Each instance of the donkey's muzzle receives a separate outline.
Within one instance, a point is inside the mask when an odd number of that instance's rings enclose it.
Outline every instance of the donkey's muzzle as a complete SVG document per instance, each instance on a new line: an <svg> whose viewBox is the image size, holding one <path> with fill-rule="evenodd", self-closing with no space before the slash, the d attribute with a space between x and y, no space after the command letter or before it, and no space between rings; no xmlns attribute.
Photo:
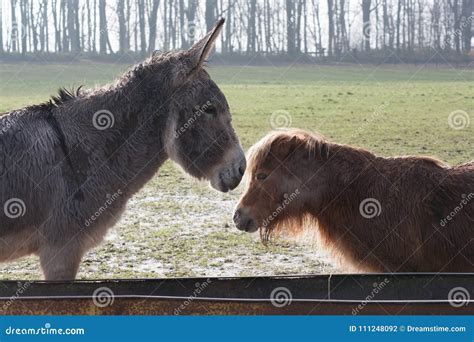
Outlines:
<svg viewBox="0 0 474 342"><path fill-rule="evenodd" d="M238 157L233 160L228 166L218 172L218 176L211 180L211 185L216 189L220 191L225 192L235 189L239 185L241 181L246 168L246 160L243 151L240 151Z"/></svg>
<svg viewBox="0 0 474 342"><path fill-rule="evenodd" d="M232 175L229 176L226 183L225 179L224 177L224 182L227 186L229 190L232 190L236 188L240 183L242 179L245 172L246 166L246 161L245 157L243 157L233 166L233 170Z"/></svg>

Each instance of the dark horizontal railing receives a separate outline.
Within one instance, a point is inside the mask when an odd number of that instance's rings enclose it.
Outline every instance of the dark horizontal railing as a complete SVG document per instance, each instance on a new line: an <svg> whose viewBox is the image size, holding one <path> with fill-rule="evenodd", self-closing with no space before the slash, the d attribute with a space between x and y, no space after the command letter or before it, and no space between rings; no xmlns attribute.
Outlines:
<svg viewBox="0 0 474 342"><path fill-rule="evenodd" d="M346 274L270 277L215 278L191 278L106 280L66 282L20 281L0 281L0 309L3 314L267 314L474 314L474 280L474 274L440 274L418 273L416 274Z"/></svg>

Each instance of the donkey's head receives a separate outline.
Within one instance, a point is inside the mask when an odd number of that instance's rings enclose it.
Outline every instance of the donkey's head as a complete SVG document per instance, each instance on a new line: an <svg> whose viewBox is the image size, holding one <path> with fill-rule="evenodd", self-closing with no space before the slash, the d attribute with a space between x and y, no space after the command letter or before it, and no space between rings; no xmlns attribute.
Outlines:
<svg viewBox="0 0 474 342"><path fill-rule="evenodd" d="M303 218L305 213L305 207L310 201L314 202L324 191L326 184L326 177L321 167L327 158L328 150L326 142L322 139L302 130L290 130L273 132L269 134L251 148L249 152L248 182L247 187L238 204L234 216L234 221L238 229L249 232L254 232L260 228L267 232L271 230L281 222L286 222Z"/></svg>
<svg viewBox="0 0 474 342"><path fill-rule="evenodd" d="M173 70L171 82L173 91L169 107L169 115L167 123L166 150L170 158L181 166L191 175L200 179L207 179L214 188L223 192L234 189L240 182L244 173L246 166L245 156L231 123L231 116L229 106L224 95L203 67L204 62L212 50L216 39L224 23L222 18L213 30L195 44L189 50L173 53Z"/></svg>

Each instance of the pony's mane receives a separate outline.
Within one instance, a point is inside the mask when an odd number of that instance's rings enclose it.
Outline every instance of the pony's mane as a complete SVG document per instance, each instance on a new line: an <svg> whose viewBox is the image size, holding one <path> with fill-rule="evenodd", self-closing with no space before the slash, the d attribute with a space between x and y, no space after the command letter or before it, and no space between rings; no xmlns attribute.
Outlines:
<svg viewBox="0 0 474 342"><path fill-rule="evenodd" d="M326 160L329 156L329 144L323 136L300 129L286 129L271 132L250 148L247 160L249 173L246 172L247 177L256 173L258 168L264 164L270 154L282 160L298 149L304 153L308 159L317 159ZM277 220L273 221L264 228L259 228L261 241L265 244L274 236L284 235L285 236L296 236L304 230L302 227L314 226L317 222L314 218L308 215L302 215L295 217L289 217L280 213Z"/></svg>
<svg viewBox="0 0 474 342"><path fill-rule="evenodd" d="M280 157L285 157L297 149L303 148L307 153L308 158L314 158L327 159L329 156L329 143L322 135L313 133L300 129L289 129L285 130L274 131L268 134L256 144L251 147L248 153L248 168L250 174L254 174L258 167L262 165L266 160L270 153L276 155L280 154Z"/></svg>
<svg viewBox="0 0 474 342"><path fill-rule="evenodd" d="M53 96L47 101L37 105L28 106L30 107L28 108L45 110L50 110L56 108L81 96L82 92L82 85L74 89L73 87L69 90L63 87L58 89L58 94Z"/></svg>

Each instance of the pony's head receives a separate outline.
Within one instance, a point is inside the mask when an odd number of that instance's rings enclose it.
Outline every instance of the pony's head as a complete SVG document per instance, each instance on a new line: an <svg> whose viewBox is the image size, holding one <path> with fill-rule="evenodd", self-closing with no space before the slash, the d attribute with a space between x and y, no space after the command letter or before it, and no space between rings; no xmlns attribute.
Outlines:
<svg viewBox="0 0 474 342"><path fill-rule="evenodd" d="M249 232L253 232L259 229L266 234L279 223L289 220L301 220L305 214L305 206L319 197L325 186L326 175L322 172L320 167L327 160L329 152L328 145L322 137L313 135L305 131L292 129L287 131L278 131L270 133L250 149L248 159L248 177L246 190L239 201L234 214L234 221L238 229ZM320 185L314 187L314 183Z"/></svg>
<svg viewBox="0 0 474 342"><path fill-rule="evenodd" d="M245 156L231 123L231 116L229 106L224 95L203 67L205 60L209 55L225 21L221 19L216 25L213 30L187 50L183 51L162 53L152 56L152 62L159 66L165 64L169 65L167 77L167 82L172 92L171 99L168 107L169 111L166 134L166 151L169 157L191 175L199 179L207 179L215 189L225 192L233 189L240 183L246 167Z"/></svg>

